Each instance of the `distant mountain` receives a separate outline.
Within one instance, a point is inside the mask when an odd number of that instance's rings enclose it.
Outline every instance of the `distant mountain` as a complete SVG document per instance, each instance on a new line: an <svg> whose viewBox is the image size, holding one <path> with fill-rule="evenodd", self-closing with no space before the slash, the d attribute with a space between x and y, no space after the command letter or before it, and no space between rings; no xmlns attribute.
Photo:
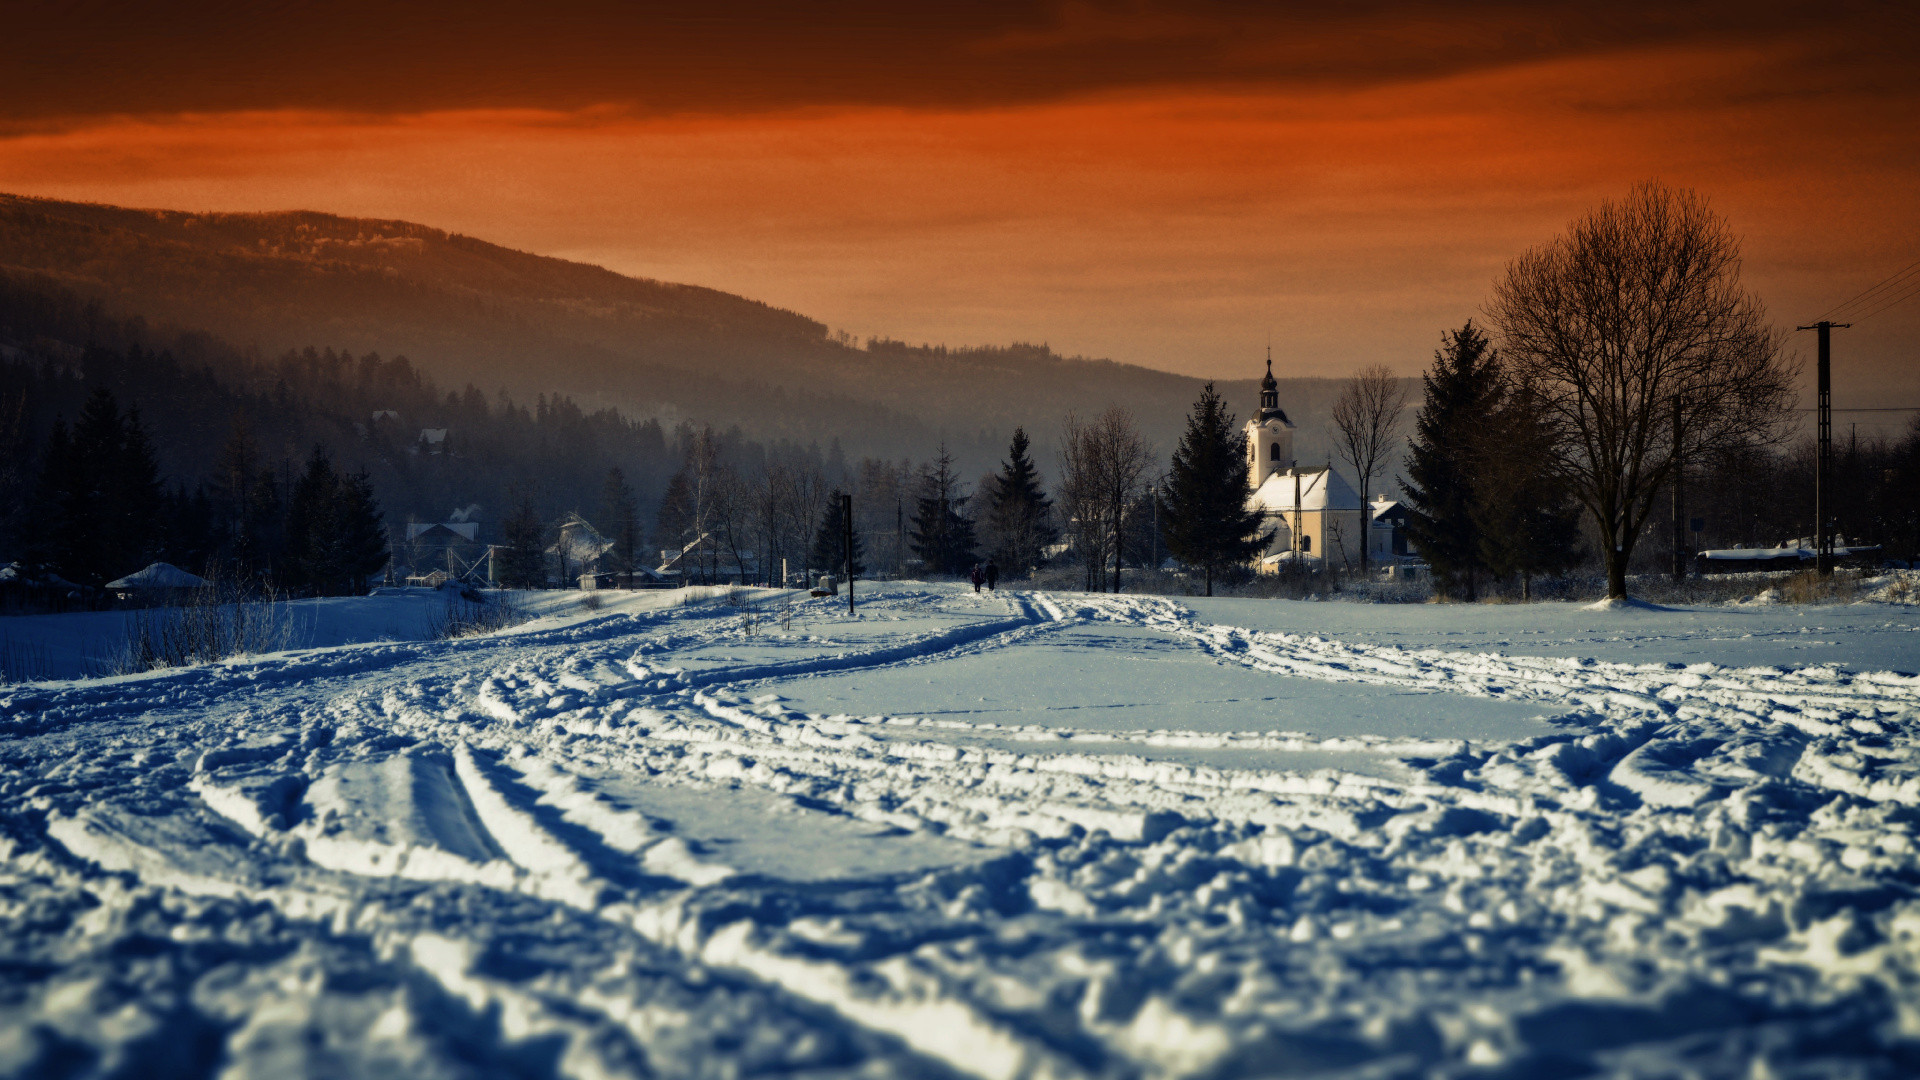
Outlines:
<svg viewBox="0 0 1920 1080"><path fill-rule="evenodd" d="M1059 356L1042 345L952 349L838 340L811 318L713 289L629 277L595 266L521 252L419 224L305 212L223 214L134 209L0 195L0 272L48 277L112 312L209 332L269 356L306 345L405 355L442 385L570 394L586 406L617 406L628 415L739 426L753 439L827 442L838 437L849 456L924 457L944 438L970 472L995 462L1015 424L1027 426L1049 464L1051 443L1064 413L1127 405L1163 451L1170 450L1201 381L1134 365ZM1302 425L1301 454L1325 456L1317 425L1338 386L1332 379L1283 380L1282 401ZM1257 402L1252 378L1221 385L1244 416Z"/></svg>

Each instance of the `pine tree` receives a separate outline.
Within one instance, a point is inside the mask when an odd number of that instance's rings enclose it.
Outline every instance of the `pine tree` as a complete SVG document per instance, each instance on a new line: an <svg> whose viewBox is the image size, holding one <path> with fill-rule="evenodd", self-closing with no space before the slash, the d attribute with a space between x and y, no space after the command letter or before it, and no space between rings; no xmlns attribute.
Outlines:
<svg viewBox="0 0 1920 1080"><path fill-rule="evenodd" d="M113 522L111 531L117 542L119 562L135 570L143 568L160 555L165 538L157 524L163 519L165 493L153 444L142 423L138 406L128 408L123 420L118 467L114 470L109 519Z"/></svg>
<svg viewBox="0 0 1920 1080"><path fill-rule="evenodd" d="M1044 549L1056 541L1058 534L1051 524L1051 502L1046 496L1036 467L1030 456L1030 441L1023 428L1015 428L1007 458L985 494L987 503L985 522L990 556L1010 575L1022 574L1041 564Z"/></svg>
<svg viewBox="0 0 1920 1080"><path fill-rule="evenodd" d="M1424 379L1425 402L1418 415L1407 464L1408 537L1431 568L1437 590L1443 597L1472 600L1477 596L1478 577L1487 570L1475 510L1482 496L1483 434L1503 399L1500 359L1488 340L1469 320L1460 330L1447 332Z"/></svg>
<svg viewBox="0 0 1920 1080"><path fill-rule="evenodd" d="M1482 560L1496 578L1521 578L1523 599L1531 600L1531 579L1565 572L1577 558L1580 531L1579 510L1567 481L1542 463L1551 460L1552 433L1533 394L1525 387L1510 388L1479 439L1478 467L1481 483L1473 514Z"/></svg>
<svg viewBox="0 0 1920 1080"><path fill-rule="evenodd" d="M1271 539L1271 534L1261 534L1262 514L1252 506L1246 440L1211 383L1207 383L1190 414L1186 430L1173 456L1161 506L1161 531L1170 554L1189 565L1203 568L1207 596L1211 596L1214 577L1257 556Z"/></svg>
<svg viewBox="0 0 1920 1080"><path fill-rule="evenodd" d="M968 568L975 559L974 549L977 545L973 523L963 513L969 497L958 494L959 480L953 469L951 456L943 442L934 461L922 467L910 534L911 548L923 560L929 573L954 574Z"/></svg>
<svg viewBox="0 0 1920 1080"><path fill-rule="evenodd" d="M260 452L243 420L236 416L216 461L213 481L216 504L216 524L225 558L231 561L240 573L249 574L258 569L265 560L255 486L259 481Z"/></svg>
<svg viewBox="0 0 1920 1080"><path fill-rule="evenodd" d="M846 560L846 548L842 506L843 493L836 489L830 493L822 512L812 543L808 564L810 568L839 576L845 574ZM853 534L853 570L856 575L865 574L864 545L856 529Z"/></svg>
<svg viewBox="0 0 1920 1080"><path fill-rule="evenodd" d="M77 583L95 585L142 569L160 553L164 532L166 499L151 444L134 409L122 416L110 391L97 387L86 401L71 432L59 424L49 442L37 490L38 518L54 536L47 543L31 545L48 568Z"/></svg>
<svg viewBox="0 0 1920 1080"><path fill-rule="evenodd" d="M165 495L162 510L164 546L159 556L167 562L197 574L205 574L213 560L217 539L212 502L204 486L190 494L183 485L176 484L173 491Z"/></svg>
<svg viewBox="0 0 1920 1080"><path fill-rule="evenodd" d="M525 589L539 587L545 583L544 556L543 552L544 526L536 511L530 496L522 494L501 524L501 543L495 551L494 572L497 582L504 587Z"/></svg>
<svg viewBox="0 0 1920 1080"><path fill-rule="evenodd" d="M300 478L295 482L289 501L286 527L288 551L282 570L283 583L293 589L318 595L330 595L344 577L345 554L342 549L339 516L339 477L323 447L316 446Z"/></svg>
<svg viewBox="0 0 1920 1080"><path fill-rule="evenodd" d="M640 536L637 503L632 489L628 484L621 469L614 467L609 470L603 490L601 529L614 546L609 553L615 565L615 571L622 576L624 584L631 585L631 577L638 565Z"/></svg>
<svg viewBox="0 0 1920 1080"><path fill-rule="evenodd" d="M71 519L74 506L72 491L80 484L76 475L72 438L63 417L56 419L42 454L33 496L34 512L30 517L33 524L25 536L24 555L31 577L56 574L73 581L79 571L74 560L79 550L80 528L85 524Z"/></svg>
<svg viewBox="0 0 1920 1080"><path fill-rule="evenodd" d="M364 470L343 477L336 490L337 503L335 518L339 532L338 545L340 569L345 574L349 595L360 595L368 578L386 565L389 553L382 512L374 493L370 475Z"/></svg>

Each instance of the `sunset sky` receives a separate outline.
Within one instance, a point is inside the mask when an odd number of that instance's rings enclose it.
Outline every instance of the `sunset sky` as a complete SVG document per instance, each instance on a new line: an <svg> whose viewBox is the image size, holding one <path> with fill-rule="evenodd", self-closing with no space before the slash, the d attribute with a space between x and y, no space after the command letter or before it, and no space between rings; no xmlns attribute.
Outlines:
<svg viewBox="0 0 1920 1080"><path fill-rule="evenodd" d="M194 210L309 209L419 221L523 249L763 298L856 334L955 344L1026 341L1198 375L1249 376L1270 335L1283 373L1336 375L1375 360L1416 374L1444 329L1476 314L1503 263L1598 201L1649 177L1705 192L1745 239L1746 277L1782 323L1807 322L1920 258L1920 19L1913 4L1241 4L412 5L399 17L382 5L44 5L9 13L0 106L0 192ZM1841 403L1920 405L1920 297L1839 336Z"/></svg>

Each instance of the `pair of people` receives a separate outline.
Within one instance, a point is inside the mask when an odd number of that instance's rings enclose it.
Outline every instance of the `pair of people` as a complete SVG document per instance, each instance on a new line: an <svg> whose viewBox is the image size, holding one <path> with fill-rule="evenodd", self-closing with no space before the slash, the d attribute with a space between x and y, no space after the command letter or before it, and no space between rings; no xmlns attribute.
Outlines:
<svg viewBox="0 0 1920 1080"><path fill-rule="evenodd" d="M989 591L994 591L999 577L999 569L993 561L989 560L984 566L978 563L974 564L971 570L969 578L974 587L976 594L980 592L983 582Z"/></svg>

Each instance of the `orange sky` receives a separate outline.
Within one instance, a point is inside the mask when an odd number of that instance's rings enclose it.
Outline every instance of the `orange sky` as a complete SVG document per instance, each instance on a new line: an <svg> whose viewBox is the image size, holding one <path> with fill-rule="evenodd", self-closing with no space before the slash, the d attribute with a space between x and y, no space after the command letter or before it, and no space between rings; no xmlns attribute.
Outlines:
<svg viewBox="0 0 1920 1080"><path fill-rule="evenodd" d="M1649 176L1703 190L1745 238L1747 276L1781 321L1806 321L1920 257L1920 78L1913 72L1914 16L1892 5L1809 9L1703 5L1601 16L1534 5L1334 5L1317 7L1004 4L966 15L919 16L880 6L831 5L802 20L784 5L680 21L639 7L541 6L539 16L487 4L396 24L375 12L307 25L218 9L199 24L126 16L92 37L73 19L25 28L29 69L0 94L0 191L182 209L309 209L415 220L521 248L763 298L855 333L959 344L1022 340L1194 374L1245 376L1272 332L1278 366L1297 374L1340 374L1369 361L1418 372L1442 330L1475 314L1500 266L1595 202ZM1860 385L1920 406L1920 298L1868 321L1842 339Z"/></svg>

